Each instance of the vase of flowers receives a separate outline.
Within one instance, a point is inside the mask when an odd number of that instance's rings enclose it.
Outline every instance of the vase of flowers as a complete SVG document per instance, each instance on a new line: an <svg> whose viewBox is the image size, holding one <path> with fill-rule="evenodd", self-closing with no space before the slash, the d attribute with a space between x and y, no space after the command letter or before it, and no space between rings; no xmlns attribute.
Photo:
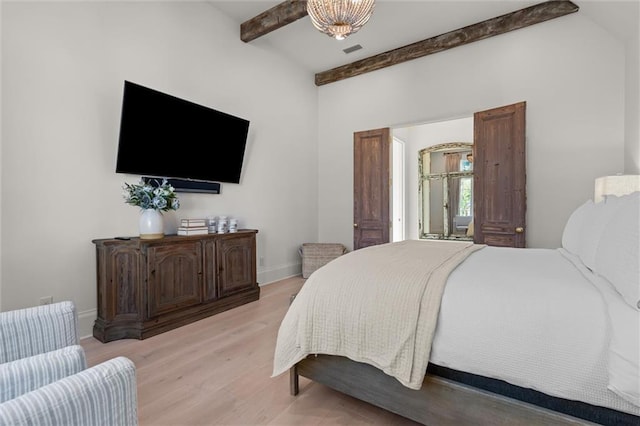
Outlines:
<svg viewBox="0 0 640 426"><path fill-rule="evenodd" d="M174 189L165 178L160 183L158 180L145 182L142 178L138 184L133 184L125 183L123 196L127 204L133 205L141 208L141 213L139 223L139 233L141 239L155 239L164 237L164 227L162 211L177 210L180 205Z"/></svg>

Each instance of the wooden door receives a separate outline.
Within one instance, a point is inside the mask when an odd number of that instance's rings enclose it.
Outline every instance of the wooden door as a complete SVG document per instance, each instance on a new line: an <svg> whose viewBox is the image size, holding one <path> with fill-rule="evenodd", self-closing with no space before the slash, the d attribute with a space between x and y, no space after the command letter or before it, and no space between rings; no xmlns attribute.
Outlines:
<svg viewBox="0 0 640 426"><path fill-rule="evenodd" d="M354 250L365 247L389 242L390 235L390 167L391 133L389 128L378 129L354 133Z"/></svg>
<svg viewBox="0 0 640 426"><path fill-rule="evenodd" d="M526 181L525 158L525 102L474 113L474 242L494 246L517 247L525 247L526 231L525 221L526 207L526 198L525 185Z"/></svg>

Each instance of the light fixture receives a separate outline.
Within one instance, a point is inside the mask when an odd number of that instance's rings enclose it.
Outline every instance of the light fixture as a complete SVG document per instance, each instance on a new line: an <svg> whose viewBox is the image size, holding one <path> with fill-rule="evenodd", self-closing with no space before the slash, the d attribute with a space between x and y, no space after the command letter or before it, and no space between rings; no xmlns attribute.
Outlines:
<svg viewBox="0 0 640 426"><path fill-rule="evenodd" d="M342 40L351 34L356 32L367 23L373 12L374 6L374 0L307 0L307 12L314 26L320 31L338 40Z"/></svg>
<svg viewBox="0 0 640 426"><path fill-rule="evenodd" d="M594 202L598 202L603 200L608 195L622 196L636 191L640 191L640 175L621 175L606 176L600 177L595 180Z"/></svg>

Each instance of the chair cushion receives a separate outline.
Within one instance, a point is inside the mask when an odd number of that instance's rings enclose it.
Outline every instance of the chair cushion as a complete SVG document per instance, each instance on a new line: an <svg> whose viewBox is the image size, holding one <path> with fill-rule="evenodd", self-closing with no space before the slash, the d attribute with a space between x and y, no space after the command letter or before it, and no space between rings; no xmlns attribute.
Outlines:
<svg viewBox="0 0 640 426"><path fill-rule="evenodd" d="M86 361L83 348L77 344L65 348L6 363L0 365L0 402L7 401L48 384L77 373L86 369Z"/></svg>
<svg viewBox="0 0 640 426"><path fill-rule="evenodd" d="M135 367L132 361L124 357L118 357L52 383L0 404L0 425L76 425L133 426L138 424L137 411L137 396Z"/></svg>

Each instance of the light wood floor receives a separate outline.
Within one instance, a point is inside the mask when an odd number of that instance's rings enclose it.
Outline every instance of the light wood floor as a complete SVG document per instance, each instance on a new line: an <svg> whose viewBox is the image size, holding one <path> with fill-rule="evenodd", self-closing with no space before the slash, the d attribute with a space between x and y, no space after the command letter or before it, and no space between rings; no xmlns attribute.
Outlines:
<svg viewBox="0 0 640 426"><path fill-rule="evenodd" d="M138 389L139 419L141 425L414 425L413 422L305 379L300 379L300 394L295 397L289 395L288 373L271 379L274 349L278 329L288 307L290 296L299 290L304 281L300 276L263 286L259 300L144 340L121 340L104 344L93 338L81 339L90 366L117 356L126 356L136 364Z"/></svg>

